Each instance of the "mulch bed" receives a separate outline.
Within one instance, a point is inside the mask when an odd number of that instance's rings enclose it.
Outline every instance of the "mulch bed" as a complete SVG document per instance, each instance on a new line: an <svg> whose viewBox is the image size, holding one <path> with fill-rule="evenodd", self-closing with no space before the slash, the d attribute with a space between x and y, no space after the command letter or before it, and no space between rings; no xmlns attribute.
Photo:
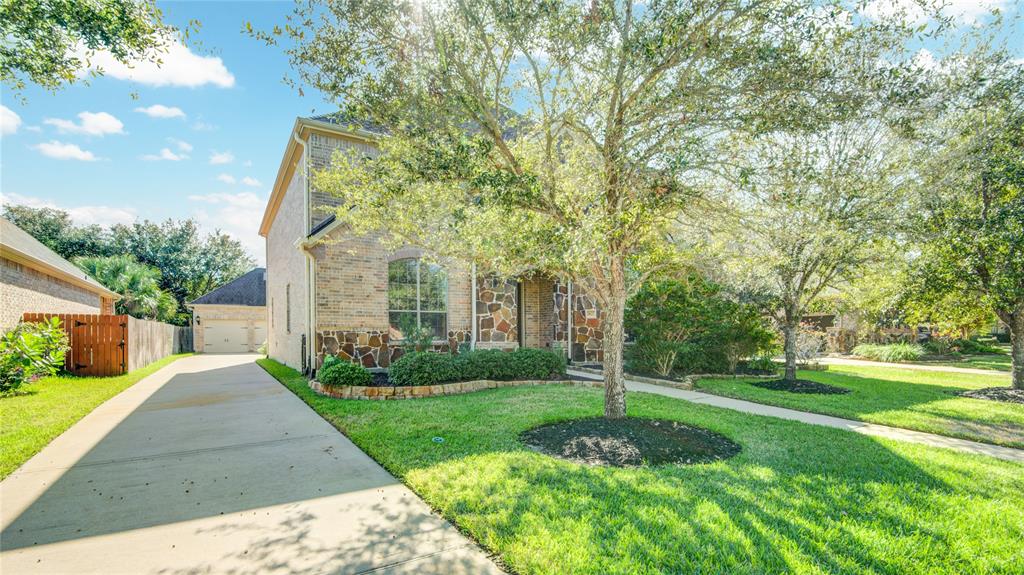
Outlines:
<svg viewBox="0 0 1024 575"><path fill-rule="evenodd" d="M371 386L380 387L398 387L388 380L388 373L385 371L376 371L371 373L372 377ZM594 377L584 377L567 374L567 375L551 378L552 381L564 381L568 380L575 381L593 381Z"/></svg>
<svg viewBox="0 0 1024 575"><path fill-rule="evenodd" d="M965 391L958 394L963 397L1013 403L1024 404L1024 390L1008 387L992 387L975 390Z"/></svg>
<svg viewBox="0 0 1024 575"><path fill-rule="evenodd" d="M529 447L545 454L582 464L630 467L645 465L690 464L706 463L733 457L741 451L740 446L722 435L705 429L667 420L632 418L617 420L597 417L565 421L541 426L523 432L519 439Z"/></svg>
<svg viewBox="0 0 1024 575"><path fill-rule="evenodd" d="M749 382L751 385L776 391L783 391L802 394L845 394L850 392L850 389L829 385L807 380L800 380L788 381L784 379L777 380L762 380Z"/></svg>

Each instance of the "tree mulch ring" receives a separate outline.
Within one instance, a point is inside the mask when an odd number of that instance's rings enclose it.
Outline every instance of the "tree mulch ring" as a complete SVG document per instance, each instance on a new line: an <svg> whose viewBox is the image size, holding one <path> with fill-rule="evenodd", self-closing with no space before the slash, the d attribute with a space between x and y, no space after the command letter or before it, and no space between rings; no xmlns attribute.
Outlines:
<svg viewBox="0 0 1024 575"><path fill-rule="evenodd" d="M1024 389L1018 389L1010 387L990 387L976 390L965 391L958 394L963 397L1013 403L1024 404Z"/></svg>
<svg viewBox="0 0 1024 575"><path fill-rule="evenodd" d="M763 388L778 391L783 391L802 394L845 394L850 392L850 389L824 384L812 381L799 379L791 381L783 379L776 380L763 380L748 382L752 385Z"/></svg>
<svg viewBox="0 0 1024 575"><path fill-rule="evenodd" d="M644 465L687 464L707 463L729 458L739 453L742 447L720 434L705 429L667 420L635 418L616 419L592 418L570 420L536 427L520 434L520 440L530 448L551 456L587 465L602 465L620 467L632 467Z"/></svg>

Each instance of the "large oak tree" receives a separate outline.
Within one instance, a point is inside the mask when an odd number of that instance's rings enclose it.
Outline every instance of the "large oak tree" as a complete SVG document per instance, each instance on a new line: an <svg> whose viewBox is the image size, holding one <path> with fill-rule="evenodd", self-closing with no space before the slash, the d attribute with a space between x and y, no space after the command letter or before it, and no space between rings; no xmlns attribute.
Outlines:
<svg viewBox="0 0 1024 575"><path fill-rule="evenodd" d="M338 102L355 123L371 122L388 130L376 158L337 157L314 184L347 200L336 216L355 232L384 234L385 242L416 244L438 254L476 262L481 269L509 275L540 272L571 278L595 297L602 309L606 417L626 416L622 360L624 310L627 299L647 277L673 260L668 237L674 221L700 191L701 183L731 160L719 148L732 133L811 129L860 105L857 87L866 80L853 69L900 45L904 27L855 18L838 2L799 0L628 1L508 0L410 2L391 0L301 1L285 26L258 36L272 43L284 39L299 77Z"/></svg>

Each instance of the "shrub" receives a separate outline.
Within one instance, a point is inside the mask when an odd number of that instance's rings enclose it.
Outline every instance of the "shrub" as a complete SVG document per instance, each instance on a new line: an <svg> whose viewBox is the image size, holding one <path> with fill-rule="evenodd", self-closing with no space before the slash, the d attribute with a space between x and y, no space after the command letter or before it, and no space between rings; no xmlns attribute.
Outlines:
<svg viewBox="0 0 1024 575"><path fill-rule="evenodd" d="M65 355L69 347L67 336L59 318L53 317L49 321L34 323L22 323L5 333L0 339L0 393L9 393L15 391L25 384L42 377L56 374L64 363Z"/></svg>
<svg viewBox="0 0 1024 575"><path fill-rule="evenodd" d="M747 361L745 367L751 371L757 371L774 372L778 370L778 366L771 356L765 355Z"/></svg>
<svg viewBox="0 0 1024 575"><path fill-rule="evenodd" d="M876 361L893 362L913 361L921 358L925 352L921 346L916 344L900 343L895 344L884 345L870 344L862 344L855 347L852 351L853 355Z"/></svg>
<svg viewBox="0 0 1024 575"><path fill-rule="evenodd" d="M406 353L392 363L389 369L389 379L394 385L405 386L414 386L433 385L455 381L460 378L459 373L455 360L456 356L445 354L429 352L413 352Z"/></svg>
<svg viewBox="0 0 1024 575"><path fill-rule="evenodd" d="M547 350L521 348L511 352L496 350L479 350L453 355L429 352L408 352L393 363L389 371L389 379L394 385L409 386L434 385L458 381L485 379L506 381L520 379L547 379L565 374L566 367L564 358L557 353Z"/></svg>
<svg viewBox="0 0 1024 575"><path fill-rule="evenodd" d="M959 339L952 342L954 348L958 348L961 353L970 354L1002 354L1003 350L999 347L972 339Z"/></svg>
<svg viewBox="0 0 1024 575"><path fill-rule="evenodd" d="M372 377L369 371L362 366L346 361L341 360L334 356L328 356L317 374L318 381L323 385L340 386L366 386L371 384Z"/></svg>
<svg viewBox="0 0 1024 575"><path fill-rule="evenodd" d="M775 346L775 335L755 307L737 302L726 294L721 287L698 276L692 276L683 281L648 282L630 301L626 316L626 329L635 341L629 351L628 364L631 370L668 376L674 371L694 373L722 373L734 371L742 358L768 352Z"/></svg>
<svg viewBox="0 0 1024 575"><path fill-rule="evenodd" d="M527 348L519 348L511 353L511 361L516 379L548 379L553 377L564 376L566 372L566 364L565 357L550 350Z"/></svg>

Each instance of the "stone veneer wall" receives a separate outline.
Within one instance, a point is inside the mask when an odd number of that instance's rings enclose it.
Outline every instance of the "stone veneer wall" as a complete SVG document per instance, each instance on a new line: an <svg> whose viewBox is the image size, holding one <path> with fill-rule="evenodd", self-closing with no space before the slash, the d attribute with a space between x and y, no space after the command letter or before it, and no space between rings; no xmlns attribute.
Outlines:
<svg viewBox="0 0 1024 575"><path fill-rule="evenodd" d="M426 386L326 386L316 381L309 381L309 387L321 395L339 399L386 400L408 399L469 393L494 388L545 385L560 385L591 388L601 388L605 383L601 380L530 380L508 381L481 380Z"/></svg>
<svg viewBox="0 0 1024 575"><path fill-rule="evenodd" d="M477 347L510 347L516 345L519 339L518 320L517 281L488 276L478 279L476 305L478 330Z"/></svg>
<svg viewBox="0 0 1024 575"><path fill-rule="evenodd" d="M360 364L368 368L387 368L405 352L400 344L391 342L389 332L376 330L367 331L327 330L318 332L316 337L317 365L319 366L328 355L336 355L340 358ZM435 342L431 351L442 353L457 353L461 343L470 342L470 334L468 330L449 330L447 340Z"/></svg>
<svg viewBox="0 0 1024 575"><path fill-rule="evenodd" d="M561 282L554 282L553 289L554 309L557 310L554 339L559 342L565 342L568 335L571 339L573 361L598 362L603 361L603 331L601 327L601 314L597 300L589 295L577 284L573 286L572 303L568 306L568 286ZM572 313L572 334L568 333L568 313Z"/></svg>

